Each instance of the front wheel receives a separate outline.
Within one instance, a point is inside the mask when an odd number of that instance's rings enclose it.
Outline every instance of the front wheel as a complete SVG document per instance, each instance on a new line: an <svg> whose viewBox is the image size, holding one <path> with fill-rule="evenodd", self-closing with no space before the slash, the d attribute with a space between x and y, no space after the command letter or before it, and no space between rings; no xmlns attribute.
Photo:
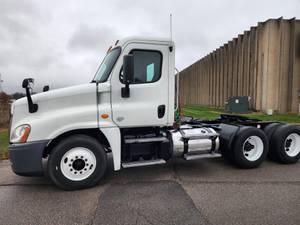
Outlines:
<svg viewBox="0 0 300 225"><path fill-rule="evenodd" d="M268 142L267 138L265 134L262 130L252 127L243 127L238 133L235 138L233 145L233 160L235 164L242 168L250 169L251 168L255 168L259 166L265 159L268 153Z"/></svg>
<svg viewBox="0 0 300 225"><path fill-rule="evenodd" d="M105 152L103 148L99 142L93 138L85 135L75 135L61 141L52 151L49 158L48 165L48 172L49 176L54 183L61 188L65 190L73 190L86 188L91 187L97 184L103 176L106 170L107 164L107 157Z"/></svg>

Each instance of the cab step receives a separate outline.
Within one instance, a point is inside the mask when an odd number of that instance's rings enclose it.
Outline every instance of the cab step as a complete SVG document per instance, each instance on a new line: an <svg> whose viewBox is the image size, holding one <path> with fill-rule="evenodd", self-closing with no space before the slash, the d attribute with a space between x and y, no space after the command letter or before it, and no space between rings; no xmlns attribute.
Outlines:
<svg viewBox="0 0 300 225"><path fill-rule="evenodd" d="M125 142L127 144L142 143L146 143L161 142L167 141L169 140L165 137L150 137L146 138L131 138L125 139L124 143Z"/></svg>
<svg viewBox="0 0 300 225"><path fill-rule="evenodd" d="M193 160L197 159L212 158L218 158L223 156L219 153L206 153L204 154L185 154L184 157L185 160Z"/></svg>
<svg viewBox="0 0 300 225"><path fill-rule="evenodd" d="M139 167L144 166L156 165L161 164L165 164L166 162L165 160L161 159L157 159L155 160L143 160L132 162L130 162L122 163L122 167L125 168Z"/></svg>

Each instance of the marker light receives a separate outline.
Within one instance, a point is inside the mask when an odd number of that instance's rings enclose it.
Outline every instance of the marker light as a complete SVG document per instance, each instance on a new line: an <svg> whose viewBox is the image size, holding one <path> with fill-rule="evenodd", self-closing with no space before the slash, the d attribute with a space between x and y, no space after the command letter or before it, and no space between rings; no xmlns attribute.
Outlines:
<svg viewBox="0 0 300 225"><path fill-rule="evenodd" d="M27 140L31 129L30 125L26 124L19 126L16 128L14 130L11 135L11 143L25 143Z"/></svg>
<svg viewBox="0 0 300 225"><path fill-rule="evenodd" d="M104 119L110 118L109 117L109 115L107 114L103 114L100 116Z"/></svg>

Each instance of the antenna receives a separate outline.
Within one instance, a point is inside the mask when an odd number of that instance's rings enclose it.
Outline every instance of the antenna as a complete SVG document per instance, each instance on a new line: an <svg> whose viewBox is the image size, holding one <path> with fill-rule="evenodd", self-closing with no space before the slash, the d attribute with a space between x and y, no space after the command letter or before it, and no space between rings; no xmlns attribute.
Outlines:
<svg viewBox="0 0 300 225"><path fill-rule="evenodd" d="M172 42L172 13L170 13L170 36Z"/></svg>

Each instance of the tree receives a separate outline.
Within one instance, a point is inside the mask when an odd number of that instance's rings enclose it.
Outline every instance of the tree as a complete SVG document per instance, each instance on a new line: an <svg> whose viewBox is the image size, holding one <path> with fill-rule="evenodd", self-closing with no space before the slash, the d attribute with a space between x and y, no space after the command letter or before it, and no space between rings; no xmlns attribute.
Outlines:
<svg viewBox="0 0 300 225"><path fill-rule="evenodd" d="M3 105L8 104L10 99L9 95L8 95L4 92L0 92L0 101L1 105Z"/></svg>
<svg viewBox="0 0 300 225"><path fill-rule="evenodd" d="M0 127L7 127L9 123L10 107L10 96L3 92L0 92Z"/></svg>

